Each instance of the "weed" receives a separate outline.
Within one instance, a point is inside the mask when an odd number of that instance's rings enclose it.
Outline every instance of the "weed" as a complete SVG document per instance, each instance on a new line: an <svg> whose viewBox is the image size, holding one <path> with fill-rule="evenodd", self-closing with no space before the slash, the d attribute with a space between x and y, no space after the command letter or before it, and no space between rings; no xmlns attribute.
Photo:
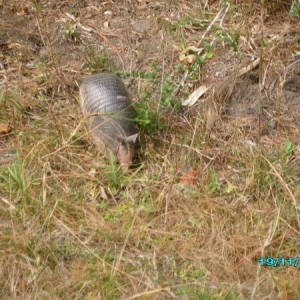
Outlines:
<svg viewBox="0 0 300 300"><path fill-rule="evenodd" d="M173 93L176 87L177 86L173 83L171 78L170 77L166 78L166 79L162 88L162 92L161 103L162 107L172 107L179 108L181 105L181 103L176 102L174 98Z"/></svg>
<svg viewBox="0 0 300 300"><path fill-rule="evenodd" d="M135 120L144 131L145 131L149 130L146 128L150 128L152 123L153 123L154 117L154 112L149 109L148 108L146 104L147 103L138 103L136 104L137 108L137 116L135 119Z"/></svg>
<svg viewBox="0 0 300 300"><path fill-rule="evenodd" d="M300 19L300 4L299 0L294 0L292 3L290 10L290 15L294 17L298 17L296 18Z"/></svg>
<svg viewBox="0 0 300 300"><path fill-rule="evenodd" d="M24 165L23 161L19 158L10 166L8 166L6 170L2 170L0 174L0 180L1 178L0 186L2 186L2 190L5 190L11 194L15 195L15 199L22 199L26 202L23 204L29 204L30 199L30 195L29 190L31 184L30 177Z"/></svg>
<svg viewBox="0 0 300 300"><path fill-rule="evenodd" d="M211 194L215 194L218 191L219 185L216 174L213 169L210 169L210 178L209 191Z"/></svg>
<svg viewBox="0 0 300 300"><path fill-rule="evenodd" d="M72 40L76 42L79 42L80 40L80 38L76 31L75 26L73 24L69 23L66 24L65 32L68 37Z"/></svg>
<svg viewBox="0 0 300 300"><path fill-rule="evenodd" d="M41 10L40 9L40 7L39 0L32 0L30 1L36 10L37 11Z"/></svg>
<svg viewBox="0 0 300 300"><path fill-rule="evenodd" d="M189 299L206 300L210 300L215 298L214 296L204 292L205 291L202 291L198 288L192 285L185 285L187 286L178 287L176 290L176 295L180 296L182 296L180 295L189 297Z"/></svg>
<svg viewBox="0 0 300 300"><path fill-rule="evenodd" d="M291 154L292 155L295 150L296 150L297 146L290 141L286 141L284 145L284 156L288 158Z"/></svg>
<svg viewBox="0 0 300 300"><path fill-rule="evenodd" d="M93 57L95 56L88 56L84 65L83 68L90 72L97 72L105 70L115 73L115 69L111 66L107 58L107 55L105 50L103 50L100 55Z"/></svg>
<svg viewBox="0 0 300 300"><path fill-rule="evenodd" d="M220 42L223 42L229 46L231 50L235 51L233 52L238 52L238 46L240 35L239 33L235 32L229 32L225 31L221 28L217 26L215 28L215 35Z"/></svg>
<svg viewBox="0 0 300 300"><path fill-rule="evenodd" d="M180 31L184 28L187 27L192 26L196 28L204 28L205 26L208 22L207 20L203 20L196 17L193 17L189 15L186 15L178 21L173 25L173 30L176 31Z"/></svg>

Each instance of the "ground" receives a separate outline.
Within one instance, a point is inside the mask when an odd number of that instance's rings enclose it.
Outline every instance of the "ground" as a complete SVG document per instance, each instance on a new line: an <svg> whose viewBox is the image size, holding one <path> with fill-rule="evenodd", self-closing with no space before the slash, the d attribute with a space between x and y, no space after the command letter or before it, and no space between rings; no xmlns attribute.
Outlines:
<svg viewBox="0 0 300 300"><path fill-rule="evenodd" d="M300 6L297 1L182 1L111 0L107 1L45 0L19 1L0 1L0 185L0 293L2 299L300 299L299 208L300 186L299 145L300 115ZM81 80L90 74L104 71L114 72L122 77L130 91L138 114L136 119L140 132L139 147L135 164L130 173L123 173L115 162L106 160L93 143L80 109L78 91ZM190 95L201 86L206 91L194 104L186 105Z"/></svg>

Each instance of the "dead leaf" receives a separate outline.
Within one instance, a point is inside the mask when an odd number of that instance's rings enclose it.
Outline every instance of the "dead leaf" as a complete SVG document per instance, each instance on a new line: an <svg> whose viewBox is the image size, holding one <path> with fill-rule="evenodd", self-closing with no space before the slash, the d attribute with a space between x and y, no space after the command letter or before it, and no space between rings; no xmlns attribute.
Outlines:
<svg viewBox="0 0 300 300"><path fill-rule="evenodd" d="M113 13L111 10L108 10L104 12L104 16L107 17L111 17Z"/></svg>
<svg viewBox="0 0 300 300"><path fill-rule="evenodd" d="M198 169L193 169L189 171L182 175L180 179L180 183L186 186L190 186L193 185L193 182L198 172Z"/></svg>
<svg viewBox="0 0 300 300"><path fill-rule="evenodd" d="M107 193L106 193L104 188L101 186L100 189L101 198L105 200L108 200L109 199Z"/></svg>
<svg viewBox="0 0 300 300"><path fill-rule="evenodd" d="M189 46L185 48L182 52L183 53L194 53L201 54L199 53L203 52L203 48L198 48L194 46Z"/></svg>
<svg viewBox="0 0 300 300"><path fill-rule="evenodd" d="M190 107L195 104L198 99L204 94L205 94L208 89L206 86L201 86L195 90L182 104L184 106L188 106Z"/></svg>
<svg viewBox="0 0 300 300"><path fill-rule="evenodd" d="M6 134L10 132L11 130L11 126L8 124L0 124L0 134Z"/></svg>
<svg viewBox="0 0 300 300"><path fill-rule="evenodd" d="M195 62L196 58L196 54L199 55L200 55L203 50L203 48L198 48L194 46L189 46L185 48L184 48L181 53L179 57L180 62L181 61L184 61L189 64Z"/></svg>
<svg viewBox="0 0 300 300"><path fill-rule="evenodd" d="M194 63L196 59L196 55L192 54L191 54L187 56L186 55L185 61L189 64L190 64Z"/></svg>

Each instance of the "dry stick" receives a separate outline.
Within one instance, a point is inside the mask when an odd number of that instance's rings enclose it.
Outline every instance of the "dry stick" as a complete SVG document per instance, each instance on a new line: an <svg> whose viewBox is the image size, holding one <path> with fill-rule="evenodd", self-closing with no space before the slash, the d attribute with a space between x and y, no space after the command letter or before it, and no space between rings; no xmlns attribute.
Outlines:
<svg viewBox="0 0 300 300"><path fill-rule="evenodd" d="M47 45L44 39L40 25L39 19L37 15L35 15L35 17L38 28L41 40L42 40L43 46L46 46Z"/></svg>
<svg viewBox="0 0 300 300"><path fill-rule="evenodd" d="M9 206L9 210L11 211L15 211L16 207L15 205L14 205L8 200L6 198L0 197L0 201L1 200L6 204Z"/></svg>
<svg viewBox="0 0 300 300"><path fill-rule="evenodd" d="M223 22L226 15L230 7L230 5L231 4L227 3L227 6L225 11L220 21L220 27L222 27Z"/></svg>
<svg viewBox="0 0 300 300"><path fill-rule="evenodd" d="M197 45L198 49L202 43L202 42L206 36L211 30L213 26L218 20L222 14L223 14L221 21L222 22L229 8L229 5L227 5L226 9L224 14L223 15L224 10L224 8L223 6L210 24L207 28ZM183 77L180 82L180 83L175 90L174 93L176 93L181 86L183 86L186 80L189 76L188 77L188 72L185 72L184 76Z"/></svg>
<svg viewBox="0 0 300 300"><path fill-rule="evenodd" d="M218 13L210 24L207 28L206 30L202 36L202 37L198 43L197 45L198 49L202 43L203 40L206 36L211 30L213 26L218 20L223 13L223 12L225 8L223 6ZM227 9L226 10L227 12ZM223 18L222 19L223 21Z"/></svg>
<svg viewBox="0 0 300 300"><path fill-rule="evenodd" d="M165 74L166 74L165 67L165 51L164 52L163 50L163 56L162 69L161 82L161 86L159 100L158 105L156 111L157 115L160 116L160 109L162 102L163 87L163 83L164 83L166 77ZM165 43L164 46L164 51L166 46L166 45Z"/></svg>
<svg viewBox="0 0 300 300"><path fill-rule="evenodd" d="M120 271L120 263L122 259L125 249L128 243L128 241L132 231L134 223L135 223L137 216L139 213L139 209L134 216L133 221L132 219L131 225L128 232L123 245L121 249L120 254L118 257L116 262L113 267L112 272L112 276L114 277L118 271L119 273Z"/></svg>
<svg viewBox="0 0 300 300"><path fill-rule="evenodd" d="M184 83L186 80L188 76L188 73L190 72L186 71L183 76L180 82L175 89L172 94L173 96L176 95L176 94L181 87L183 87Z"/></svg>
<svg viewBox="0 0 300 300"><path fill-rule="evenodd" d="M142 296L149 296L153 294L159 293L160 292L165 291L168 289L166 288L158 288L156 289L144 292L131 296L127 298L124 299L127 300L131 300L139 298L141 299Z"/></svg>
<svg viewBox="0 0 300 300"><path fill-rule="evenodd" d="M165 215L164 224L165 230L167 227L167 218L169 205L171 201L172 196L173 184L173 183L171 184L166 196L165 211Z"/></svg>
<svg viewBox="0 0 300 300"><path fill-rule="evenodd" d="M289 194L294 203L295 209L297 212L297 201L291 190L282 177L278 172L276 169L268 159L264 156L263 157L267 162L270 166L271 168L274 172L276 176L280 181L285 188ZM299 217L297 213L297 221L299 225Z"/></svg>
<svg viewBox="0 0 300 300"><path fill-rule="evenodd" d="M227 13L230 7L230 5L228 4L224 13L219 23L220 23L219 25L223 30L223 28L222 24ZM215 35L210 43L210 45L213 45L216 39Z"/></svg>
<svg viewBox="0 0 300 300"><path fill-rule="evenodd" d="M258 103L258 144L260 141L261 132L262 122L262 109L263 105L262 98L263 78L263 63L261 63L259 67L259 89L258 94L259 92ZM263 21L264 17L264 0L262 0L261 11L261 43L263 42L264 36L264 25ZM260 49L260 54L261 62L263 62L263 48L261 44Z"/></svg>

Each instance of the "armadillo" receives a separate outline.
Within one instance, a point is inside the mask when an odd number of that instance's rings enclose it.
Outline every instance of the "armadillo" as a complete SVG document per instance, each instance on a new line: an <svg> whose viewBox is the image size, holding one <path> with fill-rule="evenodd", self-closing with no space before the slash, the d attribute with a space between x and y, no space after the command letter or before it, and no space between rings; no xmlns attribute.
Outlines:
<svg viewBox="0 0 300 300"><path fill-rule="evenodd" d="M117 159L122 169L126 170L132 163L135 152L135 145L138 135L138 131L134 120L136 112L132 105L131 97L123 81L117 76L111 73L98 73L85 78L80 86L80 103L83 114L87 119L88 126L95 143L106 158L109 158L109 149Z"/></svg>

